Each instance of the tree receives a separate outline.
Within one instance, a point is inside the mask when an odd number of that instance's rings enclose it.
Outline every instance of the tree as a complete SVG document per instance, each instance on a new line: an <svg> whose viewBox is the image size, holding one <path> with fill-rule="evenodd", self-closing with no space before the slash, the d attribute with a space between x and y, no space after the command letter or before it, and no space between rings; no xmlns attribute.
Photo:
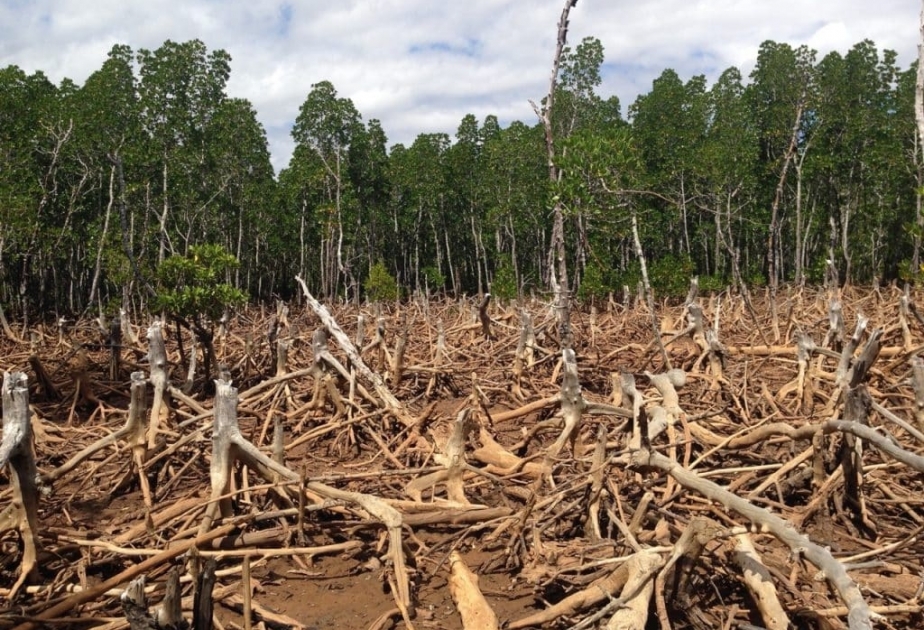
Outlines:
<svg viewBox="0 0 924 630"><path fill-rule="evenodd" d="M646 174L643 187L660 195L647 197L639 202L649 207L648 220L645 224L648 232L660 235L662 253L691 255L691 201L696 195L700 176L698 172L699 160L708 125L708 110L704 76L696 76L684 84L675 71L667 69L654 81L651 92L638 98L630 109L633 133L638 143Z"/></svg>
<svg viewBox="0 0 924 630"><path fill-rule="evenodd" d="M388 227L388 205L390 178L386 135L379 120L372 118L365 127L358 127L349 148L349 169L351 186L354 192L357 207L351 228L355 247L354 258L358 264L364 259L363 266L371 269L375 261L384 259L395 260L397 253L393 240L386 238ZM348 261L351 268L354 262Z"/></svg>
<svg viewBox="0 0 924 630"><path fill-rule="evenodd" d="M150 159L160 172L160 210L150 207L158 222L156 263L163 263L168 250L176 254L177 248L170 235L171 222L184 221L186 225L180 232L188 247L202 214L226 183L206 168L207 128L225 98L225 89L230 73L230 54L220 49L209 53L201 40L178 43L168 40L156 51L141 49L137 55L140 77L139 90L142 123L151 147ZM182 214L178 217L173 215L174 207Z"/></svg>
<svg viewBox="0 0 924 630"><path fill-rule="evenodd" d="M324 205L317 208L321 229L321 289L323 295L332 296L337 293L342 275L348 275L353 283L352 270L345 266L344 248L345 232L344 214L347 203L346 197L350 194L349 180L346 176L348 151L354 138L361 129L361 117L350 99L338 97L334 85L327 80L314 85L301 107L291 134L298 146L317 156L323 169L319 182L324 191Z"/></svg>
<svg viewBox="0 0 924 630"><path fill-rule="evenodd" d="M205 358L203 367L207 378L217 376L217 362L213 343L215 323L227 314L227 310L242 304L248 299L245 293L228 282L231 271L239 265L237 259L221 245L205 244L191 246L187 255L171 255L157 268L158 291L154 307L169 314L181 325L193 331L198 341L203 345Z"/></svg>
<svg viewBox="0 0 924 630"><path fill-rule="evenodd" d="M730 68L722 73L709 92L709 124L699 157L699 171L702 178L701 194L697 202L703 213L713 217L712 243L710 248L705 224L701 236L701 245L704 251L703 271L721 277L727 270L726 262L730 261L735 282L740 286L743 281L740 266L741 251L747 240L746 235L750 228L743 211L754 203L758 149L756 129L750 116L741 74L737 68ZM712 251L712 265L709 264L709 251Z"/></svg>
<svg viewBox="0 0 924 630"><path fill-rule="evenodd" d="M260 293L260 285L252 281L266 266L275 267L278 262L265 255L271 231L285 225L286 217L276 215L273 174L266 134L251 103L244 99L228 98L218 107L207 128L207 169L221 177L221 184L211 205L217 210L202 217L198 233L208 242L221 242L241 263L235 267L235 284L247 286L251 293Z"/></svg>

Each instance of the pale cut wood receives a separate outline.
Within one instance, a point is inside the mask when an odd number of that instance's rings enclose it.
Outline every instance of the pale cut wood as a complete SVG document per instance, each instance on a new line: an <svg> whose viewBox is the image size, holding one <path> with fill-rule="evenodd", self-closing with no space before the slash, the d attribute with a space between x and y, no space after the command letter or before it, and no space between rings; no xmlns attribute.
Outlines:
<svg viewBox="0 0 924 630"><path fill-rule="evenodd" d="M734 559L736 563L742 570L742 579L752 596L767 630L787 630L790 625L789 619L779 599L769 571L763 563L759 554L756 550L749 534L738 534L733 538Z"/></svg>
<svg viewBox="0 0 924 630"><path fill-rule="evenodd" d="M628 579L620 594L622 605L609 620L605 626L607 630L644 630L647 624L649 616L648 612L654 588L654 578L656 573L664 564L663 558L656 552L652 550L644 550L634 555L627 563Z"/></svg>
<svg viewBox="0 0 924 630"><path fill-rule="evenodd" d="M169 382L167 372L167 359L163 333L163 323L156 318L147 331L147 336L149 343L148 357L150 366L150 381L154 389L153 399L148 427L148 436L147 445L150 450L156 446L159 431L162 423L165 423L169 412L167 399Z"/></svg>
<svg viewBox="0 0 924 630"><path fill-rule="evenodd" d="M450 576L449 585L451 594L462 620L464 630L498 630L500 626L496 615L485 598L478 585L478 577L467 567L458 551L453 550L450 555Z"/></svg>
<svg viewBox="0 0 924 630"><path fill-rule="evenodd" d="M465 494L463 479L463 473L466 467L465 446L469 434L475 427L475 423L471 421L470 416L471 410L467 408L460 411L453 425L452 432L445 446L444 453L438 456L437 461L446 468L417 478L409 482L405 487L405 493L417 502L423 501L422 493L441 484L446 485L447 497L451 502L462 505L470 504Z"/></svg>
<svg viewBox="0 0 924 630"><path fill-rule="evenodd" d="M372 384L376 393L384 404L394 415L398 420L407 426L412 426L416 422L404 406L387 387L381 377L370 369L363 360L359 352L327 309L312 296L301 276L295 276L302 289L308 305L321 320L331 335L348 357L360 376Z"/></svg>
<svg viewBox="0 0 924 630"><path fill-rule="evenodd" d="M0 469L9 462L10 478L13 494L8 519L6 512L0 520L0 532L13 528L19 529L23 550L18 578L10 590L9 600L13 600L19 590L27 580L39 579L37 560L41 544L38 537L38 515L39 495L36 481L38 477L32 440L32 429L28 398L28 383L26 375L21 372L5 372L2 385L3 435L0 444Z"/></svg>

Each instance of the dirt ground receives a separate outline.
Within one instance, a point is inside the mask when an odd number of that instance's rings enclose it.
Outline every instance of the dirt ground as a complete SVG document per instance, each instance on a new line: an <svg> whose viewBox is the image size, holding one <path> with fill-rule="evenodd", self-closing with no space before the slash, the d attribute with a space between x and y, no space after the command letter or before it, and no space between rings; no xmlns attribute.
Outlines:
<svg viewBox="0 0 924 630"><path fill-rule="evenodd" d="M153 448L142 448L140 475L127 437L72 465L81 450L127 425L132 371L151 372L144 324L123 332L120 364L113 369L109 341L95 321L15 332L27 342L0 338L0 368L28 375L34 455L43 481L38 503L36 572L18 586L27 546L8 468L0 474L0 601L0 628L128 628L118 597L142 561L152 609L162 600L167 572L176 565L184 575L211 556L218 560L213 613L218 628L244 628L243 607L250 607L252 627L323 629L437 628L473 630L485 622L464 621L449 584L458 553L500 624L516 627L601 627L633 593L603 592L603 584L648 550L660 560L639 628L770 628L781 619L765 612L746 583L736 541L747 536L759 554L765 577L790 628L847 628L845 596L808 556L720 498L687 486L683 477L638 456L650 451L785 522L833 557L884 629L924 627L921 602L924 475L919 467L924 427L917 411L914 360L924 344L924 325L913 310L901 310L899 290L850 290L840 294L790 289L778 298L776 327L765 294L753 295L753 312L741 295L699 296L705 330L692 330L691 311L683 304L660 303L655 314L665 352L654 342L651 313L642 305L611 302L572 311L574 362L562 354L559 324L548 302L488 306L486 324L475 302L437 301L381 306L329 305L330 313L381 381L369 380L332 333L325 348L314 335L323 324L311 308L292 304L286 313L254 308L237 315L216 342L218 357L238 393L237 420L241 437L292 473L270 473L246 458L234 463L227 513L208 525L215 388L202 374L184 388L192 339L184 335L182 352L172 325L164 327L171 395ZM891 435L899 457L826 422L851 419ZM569 436L569 406L561 403L571 364L576 367L577 423ZM655 384L672 367L677 401ZM191 617L193 583L181 582L184 615ZM228 526L221 537L194 545L197 536ZM652 430L651 446L638 442L640 422ZM118 582L85 602L78 597L112 581ZM358 496L382 499L387 507L364 507ZM796 343L805 333L814 343L800 356ZM153 403L150 384L142 416L147 424ZM158 560L184 543L194 551ZM866 419L854 417L853 400L859 400ZM250 567L250 602L241 578ZM392 513L400 515L399 527L386 524ZM573 606L576 593L594 594Z"/></svg>

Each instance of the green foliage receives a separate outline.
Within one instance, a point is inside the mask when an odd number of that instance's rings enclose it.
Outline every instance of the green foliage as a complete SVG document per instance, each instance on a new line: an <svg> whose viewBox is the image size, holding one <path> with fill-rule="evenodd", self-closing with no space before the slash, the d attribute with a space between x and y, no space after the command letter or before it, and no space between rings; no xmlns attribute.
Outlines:
<svg viewBox="0 0 924 630"><path fill-rule="evenodd" d="M607 280L607 272L595 259L586 266L580 286L577 293L578 298L583 301L590 301L605 298L612 288L610 284Z"/></svg>
<svg viewBox="0 0 924 630"><path fill-rule="evenodd" d="M195 322L204 316L214 320L220 318L226 308L243 304L247 298L244 292L223 281L227 272L238 266L238 260L221 245L207 244L191 247L188 256L175 255L168 258L157 268L158 292L155 301L155 308L183 318L192 318Z"/></svg>
<svg viewBox="0 0 924 630"><path fill-rule="evenodd" d="M728 279L717 275L705 275L699 277L699 285L700 291L704 293L719 292L723 291L728 288L729 284Z"/></svg>
<svg viewBox="0 0 924 630"><path fill-rule="evenodd" d="M924 283L924 264L919 265L918 269L914 269L911 260L905 259L900 262L898 274L900 279L906 282L912 282L917 285Z"/></svg>
<svg viewBox="0 0 924 630"><path fill-rule="evenodd" d="M649 280L652 288L657 295L667 297L680 297L685 296L689 288L690 279L694 274L694 268L693 261L687 256L665 255L649 263Z"/></svg>
<svg viewBox="0 0 924 630"><path fill-rule="evenodd" d="M498 265L491 286L491 293L495 298L503 300L511 300L517 298L518 294L518 290L515 272L510 255L500 255Z"/></svg>
<svg viewBox="0 0 924 630"><path fill-rule="evenodd" d="M392 301L397 300L400 294L400 289L394 277L387 269L384 262L380 260L373 265L369 270L369 274L363 285L368 299L373 302L382 301Z"/></svg>
<svg viewBox="0 0 924 630"><path fill-rule="evenodd" d="M0 69L0 292L23 312L86 312L93 283L95 300L110 300L122 286L141 293L149 283L160 287L160 305L193 317L239 297L224 281L261 298L294 296L296 270L319 295L336 296L367 272L362 261L388 260L388 273L370 285L377 299L401 295L389 274L440 290L452 278L454 292L484 291L486 270L497 297L517 295L517 284L549 277L549 199L563 203L566 262L573 271L579 251L593 252L595 262L584 271L577 295L589 298L639 281L637 262L617 272L606 265L631 258L630 216L639 217L639 238L651 264L652 284L660 296L684 294L690 274L709 269L722 277L701 279L702 290L724 288L735 263L748 284L764 284L768 243L783 243L780 270L821 283L830 247L845 282L920 276L907 262L924 231L910 225L924 169L912 159L916 68L898 69L895 53L865 41L817 61L813 50L765 41L752 74L728 67L711 86L704 77L664 71L622 117L618 98L601 93L604 49L592 36L564 51L551 111L558 181L551 184L543 126L533 121L500 124L496 116L464 116L454 136L421 128L413 144L391 146L379 121L365 121L351 100L325 81L314 84L296 115L292 160L276 177L259 115L248 101L226 94L231 72L230 56L197 40L135 51L119 44L81 86L66 79L56 86L40 71L29 74L14 66ZM203 282L194 260L173 260L154 271L172 248L212 242L230 246L240 263ZM789 159L786 185L779 187L781 168ZM781 211L771 227L771 208ZM795 123L797 146L790 150Z"/></svg>
<svg viewBox="0 0 924 630"><path fill-rule="evenodd" d="M445 286L446 279L436 266L430 265L421 269L421 274L430 290L437 291L442 290Z"/></svg>

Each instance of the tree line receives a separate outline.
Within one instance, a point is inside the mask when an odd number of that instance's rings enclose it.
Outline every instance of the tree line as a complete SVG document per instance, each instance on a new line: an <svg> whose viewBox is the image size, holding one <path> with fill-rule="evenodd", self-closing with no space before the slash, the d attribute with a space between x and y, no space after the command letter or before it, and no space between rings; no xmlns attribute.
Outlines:
<svg viewBox="0 0 924 630"><path fill-rule="evenodd" d="M163 287L158 271L171 256L189 257L202 245L220 246L238 261L224 270L225 281L257 300L296 296L295 274L324 298L362 299L385 274L403 292L493 293L508 297L547 287L552 279L551 207L563 208L565 250L573 287L581 298L598 297L636 283L640 272L629 221L635 215L654 290L663 295L682 290L692 274L706 287L815 282L836 271L840 282L863 283L920 275L924 170L914 119L915 68L899 69L896 53L866 41L818 59L815 50L767 40L760 46L756 66L747 79L732 66L710 86L703 75L685 79L667 68L623 115L618 98L599 94L605 50L597 38L588 38L562 55L551 115L559 177L550 182L543 125L516 121L502 127L496 116L464 116L455 135L422 132L409 146L391 145L379 120L368 120L328 81L312 85L291 129L296 145L287 168L273 172L265 132L250 101L226 94L232 59L223 49L210 51L202 41L166 42L155 51L114 45L103 65L80 86L67 79L54 86L42 72L28 74L14 65L0 69L0 305L24 317L145 306Z"/></svg>

